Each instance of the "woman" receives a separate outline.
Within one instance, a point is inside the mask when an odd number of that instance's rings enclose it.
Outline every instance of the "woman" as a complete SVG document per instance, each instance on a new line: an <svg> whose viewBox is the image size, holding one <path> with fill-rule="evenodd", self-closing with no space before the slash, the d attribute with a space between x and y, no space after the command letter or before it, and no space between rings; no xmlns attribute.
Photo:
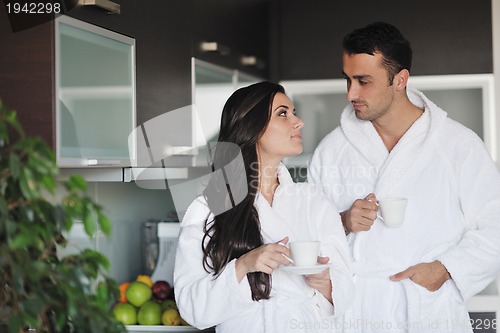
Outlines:
<svg viewBox="0 0 500 333"><path fill-rule="evenodd" d="M192 325L201 329L216 325L217 332L301 332L335 331L334 317L343 313L352 298L352 273L347 253L347 244L338 213L313 185L293 182L281 159L302 153L301 134L302 120L295 115L294 106L280 85L268 82L261 82L238 90L229 98L223 109L220 132L214 156L214 172L205 192L190 205L181 224L174 274L175 297L182 317ZM313 274L301 275L283 270L289 263L290 252L286 244L295 240L321 240L319 264L329 263L328 268Z"/></svg>

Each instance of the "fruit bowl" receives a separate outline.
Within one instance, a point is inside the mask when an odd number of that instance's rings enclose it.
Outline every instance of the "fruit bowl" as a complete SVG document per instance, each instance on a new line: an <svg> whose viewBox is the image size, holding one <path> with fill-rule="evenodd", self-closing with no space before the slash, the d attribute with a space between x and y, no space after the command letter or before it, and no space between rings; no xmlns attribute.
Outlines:
<svg viewBox="0 0 500 333"><path fill-rule="evenodd" d="M212 329L203 330L199 330L191 326L177 326L155 325L125 325L128 332L138 333L163 332L167 333L168 332L179 332L188 333L211 332L215 331Z"/></svg>
<svg viewBox="0 0 500 333"><path fill-rule="evenodd" d="M122 283L119 287L120 295L119 302L115 303L112 310L115 318L120 322L124 324L128 332L133 333L166 332L183 332L185 333L214 332L213 328L205 330L199 330L191 326L181 318L177 306L175 302L173 288L167 281L159 280L154 282L148 275L139 275L135 281L127 281Z"/></svg>

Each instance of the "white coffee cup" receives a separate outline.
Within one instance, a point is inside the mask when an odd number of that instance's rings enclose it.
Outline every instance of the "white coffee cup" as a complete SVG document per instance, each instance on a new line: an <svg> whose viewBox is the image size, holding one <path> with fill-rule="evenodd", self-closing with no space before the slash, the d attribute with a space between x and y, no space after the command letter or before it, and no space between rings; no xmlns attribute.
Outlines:
<svg viewBox="0 0 500 333"><path fill-rule="evenodd" d="M320 245L320 241L294 241L289 243L289 246L291 253L292 258L295 266L312 266L317 264L317 258L319 254Z"/></svg>
<svg viewBox="0 0 500 333"><path fill-rule="evenodd" d="M404 222L405 214L406 209L408 200L405 198L385 198L377 200L382 216L378 216L384 223L388 227L399 227Z"/></svg>

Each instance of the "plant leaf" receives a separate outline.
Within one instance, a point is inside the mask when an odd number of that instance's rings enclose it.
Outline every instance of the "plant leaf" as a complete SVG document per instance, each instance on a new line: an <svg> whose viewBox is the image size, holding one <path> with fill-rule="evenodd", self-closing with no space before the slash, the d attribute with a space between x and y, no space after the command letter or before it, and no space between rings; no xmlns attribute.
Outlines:
<svg viewBox="0 0 500 333"><path fill-rule="evenodd" d="M106 235L109 236L111 232L111 224L107 216L105 215L99 210L98 215L98 219L101 231Z"/></svg>
<svg viewBox="0 0 500 333"><path fill-rule="evenodd" d="M22 315L12 315L8 321L9 332L20 332L20 329L23 324L24 318L24 316Z"/></svg>
<svg viewBox="0 0 500 333"><path fill-rule="evenodd" d="M91 237L94 237L96 232L96 224L94 219L93 218L91 213L87 210L86 210L84 214L83 222L84 224L84 228L87 235Z"/></svg>
<svg viewBox="0 0 500 333"><path fill-rule="evenodd" d="M81 176L75 174L63 188L58 187L57 178L58 171L53 150L37 137L26 137L15 112L6 108L0 100L0 282L0 332L6 331L16 333L23 332L28 325L40 332L87 332L126 333L126 328L111 317L110 305L115 299L108 287L96 288L98 281L113 281L103 274L103 268L109 269L109 260L98 252L86 250L62 257L57 256L58 249L66 243L63 232L71 229L73 222L81 220L89 237L94 237L99 226L103 232L109 233L111 226L101 207L86 194L87 184ZM45 318L49 314L54 330L41 318ZM48 194L52 195L50 200L44 198ZM37 110L25 110L25 112L34 112Z"/></svg>
<svg viewBox="0 0 500 333"><path fill-rule="evenodd" d="M9 248L12 250L22 249L32 243L33 239L30 234L25 233L21 233L16 237L9 243Z"/></svg>
<svg viewBox="0 0 500 333"><path fill-rule="evenodd" d="M28 199L30 200L34 200L39 197L39 193L37 187L36 188L36 183L33 178L32 172L27 168L22 168L21 173L20 181L19 183L22 194Z"/></svg>
<svg viewBox="0 0 500 333"><path fill-rule="evenodd" d="M85 179L81 176L77 174L74 174L70 176L66 183L69 187L71 189L79 189L85 192L87 189L87 185Z"/></svg>
<svg viewBox="0 0 500 333"><path fill-rule="evenodd" d="M18 179L20 175L20 166L21 164L19 158L16 153L12 153L10 154L9 163L9 168L11 169L11 173L14 179Z"/></svg>
<svg viewBox="0 0 500 333"><path fill-rule="evenodd" d="M19 122L17 120L17 116L16 111L12 110L7 110L5 113L5 119L8 124L14 128L21 137L24 137L24 131L21 126ZM4 105L0 105L1 108Z"/></svg>

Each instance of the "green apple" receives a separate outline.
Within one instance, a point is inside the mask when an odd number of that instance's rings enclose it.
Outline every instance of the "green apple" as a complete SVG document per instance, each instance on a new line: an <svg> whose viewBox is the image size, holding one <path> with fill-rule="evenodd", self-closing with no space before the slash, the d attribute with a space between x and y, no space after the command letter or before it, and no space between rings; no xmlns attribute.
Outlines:
<svg viewBox="0 0 500 333"><path fill-rule="evenodd" d="M129 303L119 303L114 306L112 311L115 318L120 322L125 325L133 325L137 323L137 313L136 308Z"/></svg>
<svg viewBox="0 0 500 333"><path fill-rule="evenodd" d="M140 308L138 312L137 320L140 325L157 325L161 324L161 318L162 312L160 304L153 300L149 300L143 304Z"/></svg>
<svg viewBox="0 0 500 333"><path fill-rule="evenodd" d="M177 306L174 300L172 299L165 299L161 304L162 310L164 311L170 308L177 309Z"/></svg>
<svg viewBox="0 0 500 333"><path fill-rule="evenodd" d="M126 291L126 300L134 306L139 307L143 305L146 301L150 300L152 295L152 291L150 287L146 284L142 282L134 281L128 287Z"/></svg>

